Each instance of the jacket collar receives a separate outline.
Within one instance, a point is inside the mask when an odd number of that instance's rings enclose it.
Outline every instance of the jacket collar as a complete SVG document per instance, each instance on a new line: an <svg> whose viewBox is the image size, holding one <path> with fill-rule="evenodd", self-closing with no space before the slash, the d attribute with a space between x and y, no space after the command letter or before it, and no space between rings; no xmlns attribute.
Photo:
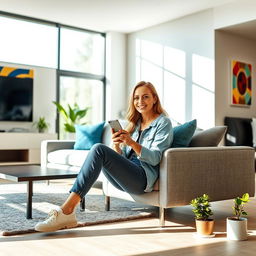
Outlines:
<svg viewBox="0 0 256 256"><path fill-rule="evenodd" d="M158 121L164 114L163 113L161 114L154 120L153 120L147 128L148 130L151 126L152 127L156 126ZM136 125L136 129L134 130L138 131L140 129L141 123L141 119L139 119Z"/></svg>

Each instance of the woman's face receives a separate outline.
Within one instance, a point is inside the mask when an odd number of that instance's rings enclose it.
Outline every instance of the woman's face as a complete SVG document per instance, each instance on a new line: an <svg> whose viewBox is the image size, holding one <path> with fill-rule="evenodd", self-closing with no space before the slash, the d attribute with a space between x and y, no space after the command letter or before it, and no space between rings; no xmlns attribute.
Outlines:
<svg viewBox="0 0 256 256"><path fill-rule="evenodd" d="M153 105L154 105L156 101L156 97L154 97L150 89L145 86L140 86L135 90L133 102L134 102L134 106L139 113L144 114L149 114L153 112Z"/></svg>

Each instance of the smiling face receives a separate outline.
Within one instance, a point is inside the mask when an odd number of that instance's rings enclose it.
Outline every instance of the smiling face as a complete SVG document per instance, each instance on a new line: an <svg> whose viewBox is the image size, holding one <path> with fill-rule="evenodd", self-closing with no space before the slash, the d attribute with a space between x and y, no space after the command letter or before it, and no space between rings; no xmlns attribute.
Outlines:
<svg viewBox="0 0 256 256"><path fill-rule="evenodd" d="M137 88L134 93L134 99L133 97L134 106L137 111L143 115L154 114L154 112L153 107L156 102L156 98L152 93L150 89L145 86L141 86Z"/></svg>

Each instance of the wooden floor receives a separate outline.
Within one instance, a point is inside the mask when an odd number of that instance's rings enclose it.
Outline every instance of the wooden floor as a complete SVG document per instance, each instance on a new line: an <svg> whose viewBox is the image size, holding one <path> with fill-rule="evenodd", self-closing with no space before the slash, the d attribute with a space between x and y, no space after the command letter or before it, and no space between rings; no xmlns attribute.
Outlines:
<svg viewBox="0 0 256 256"><path fill-rule="evenodd" d="M195 237L195 228L193 216L190 206L180 207L168 210L167 217L166 228L158 228L158 219L148 219L104 225L93 226L50 233L40 233L11 237L0 237L0 256L15 255L33 256L44 255L54 256L59 255L68 255L117 256L121 255L138 256L187 255L191 256L196 255L228 255L233 256L256 255L256 198L253 198L251 202L247 205L246 209L249 214L248 221L249 237L247 241L236 242L227 240L225 222L226 217L232 215L232 200L212 203L212 208L214 212L215 224L215 238L210 238L204 239Z"/></svg>

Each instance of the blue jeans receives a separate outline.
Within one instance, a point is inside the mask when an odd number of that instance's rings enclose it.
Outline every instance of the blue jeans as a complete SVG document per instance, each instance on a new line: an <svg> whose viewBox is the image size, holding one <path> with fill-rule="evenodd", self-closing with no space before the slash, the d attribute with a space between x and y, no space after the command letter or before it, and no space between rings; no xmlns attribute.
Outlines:
<svg viewBox="0 0 256 256"><path fill-rule="evenodd" d="M143 194L146 187L147 181L146 175L144 169L123 156L114 151L114 150L103 144L98 143L93 146L90 151L82 167L70 192L74 192L82 198L84 197L97 179L102 170L107 178L114 186L120 190L125 191L129 193L136 194Z"/></svg>

